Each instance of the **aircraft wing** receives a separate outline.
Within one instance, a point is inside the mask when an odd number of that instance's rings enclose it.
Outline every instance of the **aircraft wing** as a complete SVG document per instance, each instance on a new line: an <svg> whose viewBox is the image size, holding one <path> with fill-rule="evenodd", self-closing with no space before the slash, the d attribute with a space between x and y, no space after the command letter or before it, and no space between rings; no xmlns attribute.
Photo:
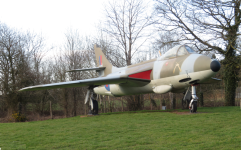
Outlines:
<svg viewBox="0 0 241 150"><path fill-rule="evenodd" d="M149 80L134 78L130 78L127 76L110 76L108 77L102 77L89 79L72 81L56 83L40 85L32 86L20 89L19 91L26 91L43 90L47 89L64 88L78 87L89 86L96 86L110 84L118 84L128 86L143 86L151 82Z"/></svg>
<svg viewBox="0 0 241 150"><path fill-rule="evenodd" d="M67 71L68 72L72 72L85 71L94 70L98 71L103 70L107 67L99 67L95 68L89 68L79 69L75 69Z"/></svg>

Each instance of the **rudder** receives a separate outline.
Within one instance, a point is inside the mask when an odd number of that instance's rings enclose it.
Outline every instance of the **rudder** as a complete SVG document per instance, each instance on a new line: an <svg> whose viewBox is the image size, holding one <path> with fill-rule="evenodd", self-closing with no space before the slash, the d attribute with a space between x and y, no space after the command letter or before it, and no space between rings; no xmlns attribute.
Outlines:
<svg viewBox="0 0 241 150"><path fill-rule="evenodd" d="M98 67L106 67L104 71L104 75L102 76L106 76L111 73L112 73L112 67L113 67L112 65L107 59L102 51L100 47L98 47L95 43L94 47L96 59Z"/></svg>

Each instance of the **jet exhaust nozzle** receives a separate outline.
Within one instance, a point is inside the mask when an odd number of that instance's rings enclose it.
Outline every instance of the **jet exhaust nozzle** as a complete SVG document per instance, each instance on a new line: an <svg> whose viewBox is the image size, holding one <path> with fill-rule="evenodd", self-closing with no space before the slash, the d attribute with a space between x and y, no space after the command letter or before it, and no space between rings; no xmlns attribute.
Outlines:
<svg viewBox="0 0 241 150"><path fill-rule="evenodd" d="M214 72L218 72L220 70L221 66L220 62L216 60L213 60L210 65L211 70Z"/></svg>

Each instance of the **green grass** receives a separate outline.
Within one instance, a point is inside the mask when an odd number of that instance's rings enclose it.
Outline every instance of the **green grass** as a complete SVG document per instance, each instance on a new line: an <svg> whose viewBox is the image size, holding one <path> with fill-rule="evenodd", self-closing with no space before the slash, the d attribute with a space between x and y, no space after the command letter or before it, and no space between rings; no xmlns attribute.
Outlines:
<svg viewBox="0 0 241 150"><path fill-rule="evenodd" d="M0 147L2 150L9 149L88 149L241 149L241 111L239 107L218 107L214 108L198 108L198 112L206 112L188 115L182 115L166 112L147 112L141 111L134 113L129 112L118 114L117 113L113 114L108 113L97 116L80 118L79 116L77 117L61 119L20 123L0 123Z"/></svg>

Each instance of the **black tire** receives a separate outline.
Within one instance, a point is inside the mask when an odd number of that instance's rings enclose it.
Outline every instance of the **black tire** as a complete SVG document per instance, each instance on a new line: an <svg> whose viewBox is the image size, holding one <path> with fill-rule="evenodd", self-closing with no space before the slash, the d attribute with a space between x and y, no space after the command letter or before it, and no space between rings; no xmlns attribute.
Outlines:
<svg viewBox="0 0 241 150"><path fill-rule="evenodd" d="M197 110L197 103L198 102L194 101L191 106L191 113L195 113Z"/></svg>
<svg viewBox="0 0 241 150"><path fill-rule="evenodd" d="M98 114L98 101L97 100L93 100L93 113L94 115Z"/></svg>

